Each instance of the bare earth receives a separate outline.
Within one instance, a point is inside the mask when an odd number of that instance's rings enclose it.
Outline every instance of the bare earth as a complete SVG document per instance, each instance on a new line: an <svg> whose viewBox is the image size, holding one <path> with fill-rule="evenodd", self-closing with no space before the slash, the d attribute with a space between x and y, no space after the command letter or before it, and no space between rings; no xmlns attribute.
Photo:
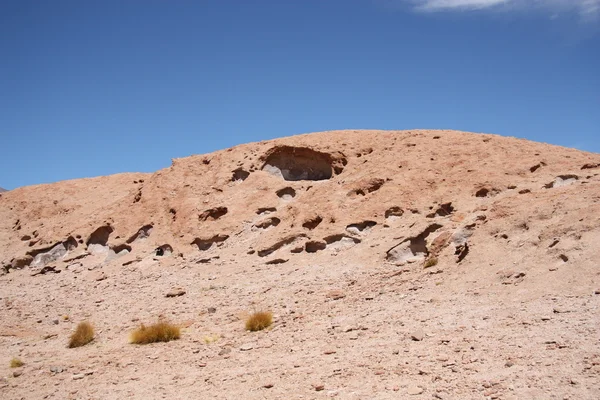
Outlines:
<svg viewBox="0 0 600 400"><path fill-rule="evenodd" d="M210 154L173 160L173 166L152 174L131 173L15 189L0 195L0 398L5 399L316 399L333 397L343 399L600 399L600 155L512 138L463 132L414 130L410 131L332 131L248 144ZM129 332L141 323L152 323L161 318L183 326L181 340L142 346L128 343ZM254 310L271 310L275 315L272 329L253 333L244 331L244 318ZM96 327L96 339L84 347L69 349L66 344L77 323L88 320ZM8 367L13 356L26 363L20 368Z"/></svg>

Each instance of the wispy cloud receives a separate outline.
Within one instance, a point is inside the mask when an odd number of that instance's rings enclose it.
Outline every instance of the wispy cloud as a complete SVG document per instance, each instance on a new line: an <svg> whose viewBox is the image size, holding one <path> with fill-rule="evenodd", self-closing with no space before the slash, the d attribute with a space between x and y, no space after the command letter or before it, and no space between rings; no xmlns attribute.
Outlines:
<svg viewBox="0 0 600 400"><path fill-rule="evenodd" d="M600 15L600 0L400 0L406 3L410 3L414 6L415 10L429 12L452 11L480 10L484 9L495 10L542 10L555 15L559 13L576 12L580 14L583 19L597 19Z"/></svg>

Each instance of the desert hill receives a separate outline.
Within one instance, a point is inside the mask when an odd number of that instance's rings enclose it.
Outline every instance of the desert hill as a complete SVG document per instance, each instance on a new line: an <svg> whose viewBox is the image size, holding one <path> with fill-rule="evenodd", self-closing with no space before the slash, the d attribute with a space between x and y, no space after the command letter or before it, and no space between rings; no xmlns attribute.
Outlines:
<svg viewBox="0 0 600 400"><path fill-rule="evenodd" d="M8 191L7 190L1 187L0 188L0 193L4 192Z"/></svg>
<svg viewBox="0 0 600 400"><path fill-rule="evenodd" d="M0 194L1 301L0 356L1 392L9 398L155 398L326 398L564 398L595 399L600 391L600 169L600 155L507 137L451 131L360 131L323 132L237 146L223 151L173 160L172 166L152 174L130 173L19 188ZM185 327L181 341L143 346L127 344L127 333L137 325L162 316ZM93 343L76 350L64 346L77 321L91 320L99 333ZM269 331L244 332L243 315L256 309L268 309L275 313L275 324ZM7 360L17 356L26 362L15 378Z"/></svg>

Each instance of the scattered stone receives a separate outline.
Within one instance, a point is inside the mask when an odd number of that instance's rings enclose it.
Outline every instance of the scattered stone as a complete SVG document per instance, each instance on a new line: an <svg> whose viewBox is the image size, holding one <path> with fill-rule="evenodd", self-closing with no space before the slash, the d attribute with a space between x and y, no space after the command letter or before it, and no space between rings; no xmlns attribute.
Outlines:
<svg viewBox="0 0 600 400"><path fill-rule="evenodd" d="M64 370L65 369L61 367L57 367L55 366L56 367L51 367L50 370L52 373L62 373Z"/></svg>
<svg viewBox="0 0 600 400"><path fill-rule="evenodd" d="M209 307L207 310L208 313L211 314L215 313L216 312L216 308L214 307Z"/></svg>
<svg viewBox="0 0 600 400"><path fill-rule="evenodd" d="M328 355L335 354L336 352L336 350L332 349L326 349L323 353L324 355Z"/></svg>
<svg viewBox="0 0 600 400"><path fill-rule="evenodd" d="M266 383L268 384L264 384L263 387L263 388L267 388L268 389L273 387L274 386L273 383Z"/></svg>
<svg viewBox="0 0 600 400"><path fill-rule="evenodd" d="M411 334L411 336L410 336L413 341L421 341L423 340L425 336L424 332L420 329Z"/></svg>
<svg viewBox="0 0 600 400"><path fill-rule="evenodd" d="M226 355L230 353L231 353L231 349L229 348L224 348L220 350L218 354L220 356Z"/></svg>
<svg viewBox="0 0 600 400"><path fill-rule="evenodd" d="M186 292L184 289L180 288L172 288L165 296L168 298L183 296Z"/></svg>
<svg viewBox="0 0 600 400"><path fill-rule="evenodd" d="M72 377L73 380L80 380L84 378L85 376L84 374L80 373L78 374L74 374Z"/></svg>
<svg viewBox="0 0 600 400"><path fill-rule="evenodd" d="M14 378L21 376L23 374L23 370L21 369L17 369L19 370L14 370L13 373L13 377L16 377Z"/></svg>
<svg viewBox="0 0 600 400"><path fill-rule="evenodd" d="M411 395L418 395L423 393L424 391L424 389L422 387L418 386L410 386L407 391L408 394Z"/></svg>
<svg viewBox="0 0 600 400"><path fill-rule="evenodd" d="M343 298L346 297L345 293L344 292L340 290L335 289L330 291L329 291L326 296L328 298L334 300L338 300Z"/></svg>
<svg viewBox="0 0 600 400"><path fill-rule="evenodd" d="M325 386L322 384L317 384L313 383L312 386L313 387L315 391L320 391L324 390Z"/></svg>
<svg viewBox="0 0 600 400"><path fill-rule="evenodd" d="M240 348L241 351L248 351L253 349L254 348L253 344L247 343L245 344L243 344Z"/></svg>

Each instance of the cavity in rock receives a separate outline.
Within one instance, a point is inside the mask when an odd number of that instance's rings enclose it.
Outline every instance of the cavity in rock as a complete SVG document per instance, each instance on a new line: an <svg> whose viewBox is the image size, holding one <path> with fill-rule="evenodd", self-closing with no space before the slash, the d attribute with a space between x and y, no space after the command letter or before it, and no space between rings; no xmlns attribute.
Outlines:
<svg viewBox="0 0 600 400"><path fill-rule="evenodd" d="M323 220L323 218L319 216L317 216L304 222L302 225L305 229L312 230L316 228Z"/></svg>
<svg viewBox="0 0 600 400"><path fill-rule="evenodd" d="M346 230L352 233L358 233L362 232L366 230L368 231L369 230L377 224L375 221L372 221L369 220L358 223L349 224L346 228Z"/></svg>
<svg viewBox="0 0 600 400"><path fill-rule="evenodd" d="M340 174L347 162L344 156L340 154L331 154L319 152L308 148L302 147L280 146L270 150L265 158L265 162L262 169L274 175L279 176L288 181L310 180L317 181L330 179L335 174Z"/></svg>
<svg viewBox="0 0 600 400"><path fill-rule="evenodd" d="M287 187L277 191L276 193L278 197L284 200L290 200L296 196L296 192L293 188L289 187Z"/></svg>
<svg viewBox="0 0 600 400"><path fill-rule="evenodd" d="M220 244L229 238L229 236L227 235L222 235L218 234L208 239L206 239L196 238L192 243L192 244L197 245L199 250L201 251L205 251L209 250L212 246L214 244L220 245L218 244Z"/></svg>
<svg viewBox="0 0 600 400"><path fill-rule="evenodd" d="M199 220L202 221L212 220L216 220L227 214L228 210L227 207L217 207L205 211L200 214L199 216Z"/></svg>

